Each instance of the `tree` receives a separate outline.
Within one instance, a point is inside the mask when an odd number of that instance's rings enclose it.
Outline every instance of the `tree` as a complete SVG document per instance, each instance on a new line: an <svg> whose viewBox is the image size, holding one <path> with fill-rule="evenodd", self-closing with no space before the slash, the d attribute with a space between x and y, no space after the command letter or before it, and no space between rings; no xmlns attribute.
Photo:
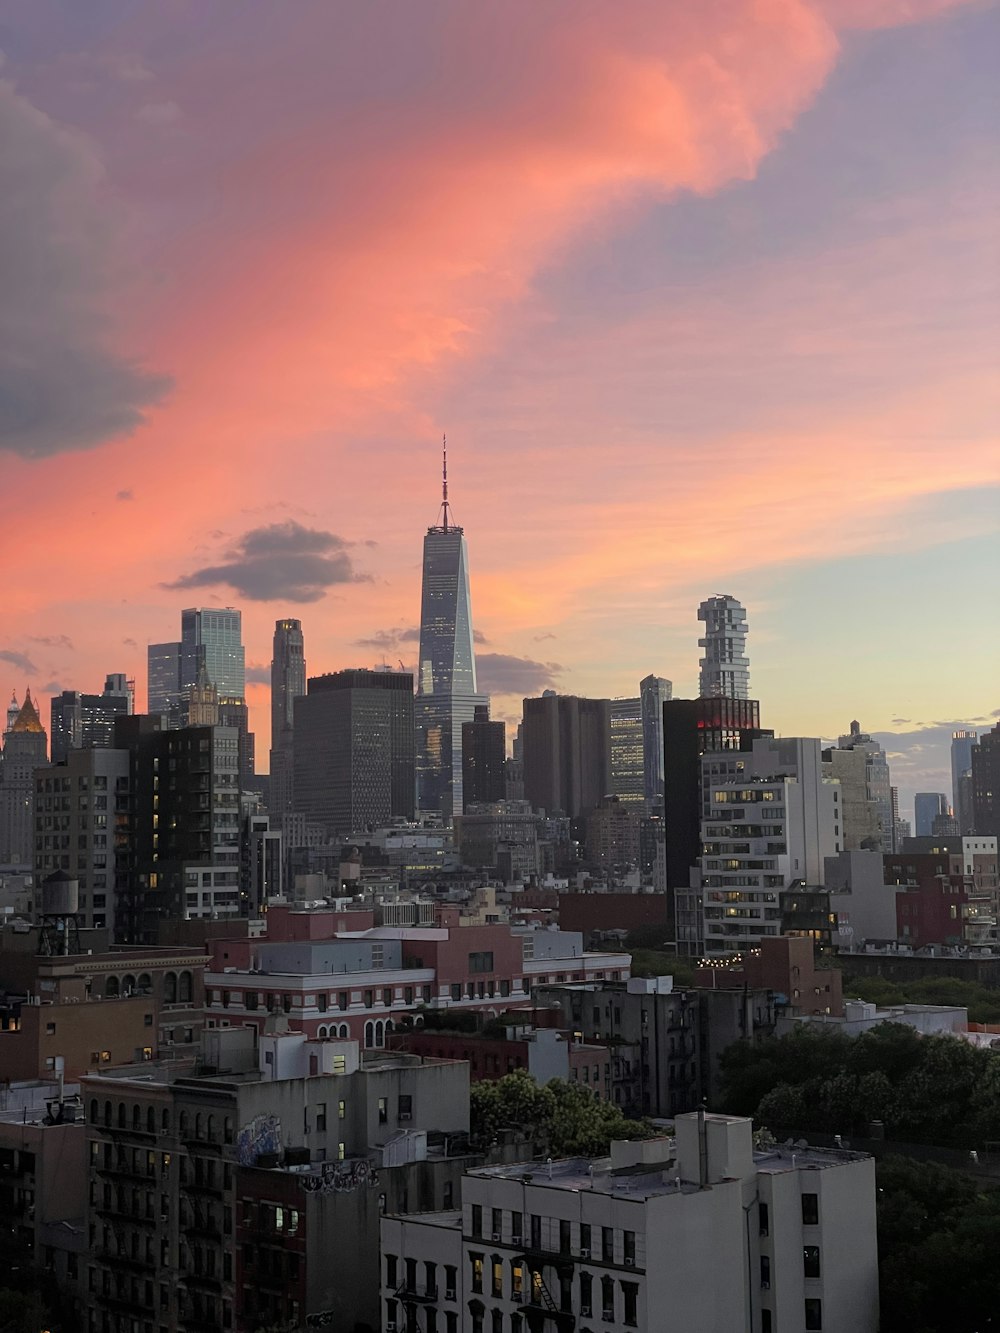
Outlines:
<svg viewBox="0 0 1000 1333"><path fill-rule="evenodd" d="M473 1139L485 1148L496 1141L501 1131L512 1129L531 1142L534 1151L554 1156L589 1156L606 1154L613 1140L646 1137L649 1131L646 1123L628 1120L618 1107L597 1098L582 1085L555 1078L541 1088L526 1070L518 1070L497 1081L480 1081L473 1084L470 1093L471 1130Z"/></svg>

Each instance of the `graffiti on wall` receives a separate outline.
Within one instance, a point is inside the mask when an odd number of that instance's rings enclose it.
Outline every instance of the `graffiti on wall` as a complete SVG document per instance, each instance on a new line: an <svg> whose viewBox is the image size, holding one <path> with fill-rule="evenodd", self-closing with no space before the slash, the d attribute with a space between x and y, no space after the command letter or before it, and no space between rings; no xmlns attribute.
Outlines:
<svg viewBox="0 0 1000 1333"><path fill-rule="evenodd" d="M303 1176L301 1180L303 1191L324 1194L339 1192L351 1192L366 1188L375 1188L379 1182L377 1172L367 1159L355 1159L324 1164L321 1172L314 1175Z"/></svg>
<svg viewBox="0 0 1000 1333"><path fill-rule="evenodd" d="M269 1113L260 1113L239 1130L236 1141L237 1157L242 1166L254 1166L262 1155L279 1153L281 1149L281 1130L279 1117Z"/></svg>

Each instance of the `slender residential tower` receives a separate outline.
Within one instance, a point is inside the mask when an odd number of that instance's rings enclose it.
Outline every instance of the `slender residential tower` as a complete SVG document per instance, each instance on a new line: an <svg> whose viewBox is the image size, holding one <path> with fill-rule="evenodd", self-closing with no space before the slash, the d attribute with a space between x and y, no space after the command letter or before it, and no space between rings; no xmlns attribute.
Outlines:
<svg viewBox="0 0 1000 1333"><path fill-rule="evenodd" d="M705 636L699 639L699 644L705 651L700 663L700 680L699 693L702 698L717 697L743 699L749 698L749 659L746 654L746 639L748 631L745 609L739 601L727 594L714 596L703 602L698 609L698 619L706 624Z"/></svg>
<svg viewBox="0 0 1000 1333"><path fill-rule="evenodd" d="M467 548L463 527L453 524L448 496L446 440L443 444L442 499L439 523L427 529L423 549L420 642L415 709L418 809L425 813L439 812L447 822L463 810L462 771L462 723L475 720L475 708L488 700L477 692Z"/></svg>
<svg viewBox="0 0 1000 1333"><path fill-rule="evenodd" d="M282 816L293 811L293 737L294 699L306 695L306 668L302 627L299 619L283 618L275 622L271 668L271 741L270 764L271 786L268 811L274 818L274 827L280 829Z"/></svg>

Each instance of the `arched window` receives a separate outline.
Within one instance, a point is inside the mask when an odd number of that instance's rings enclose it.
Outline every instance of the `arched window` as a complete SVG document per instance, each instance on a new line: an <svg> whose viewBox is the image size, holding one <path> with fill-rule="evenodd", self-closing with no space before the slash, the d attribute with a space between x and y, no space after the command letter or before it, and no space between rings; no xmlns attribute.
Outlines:
<svg viewBox="0 0 1000 1333"><path fill-rule="evenodd" d="M349 1028L347 1024L341 1024L340 1034L341 1038L348 1039L350 1034L349 1032Z"/></svg>
<svg viewBox="0 0 1000 1333"><path fill-rule="evenodd" d="M148 994L152 993L152 981L150 973L143 973L138 976L137 986L140 994Z"/></svg>
<svg viewBox="0 0 1000 1333"><path fill-rule="evenodd" d="M89 1106L89 1119L91 1123L97 1123L98 1117L98 1103L96 1099L91 1099Z"/></svg>
<svg viewBox="0 0 1000 1333"><path fill-rule="evenodd" d="M192 999L192 975L190 971L185 970L179 974L178 985L178 999L180 1003L190 1002Z"/></svg>
<svg viewBox="0 0 1000 1333"><path fill-rule="evenodd" d="M385 1026L385 1032L386 1038L394 1029L394 1024L391 1019L386 1021Z"/></svg>
<svg viewBox="0 0 1000 1333"><path fill-rule="evenodd" d="M140 1130L142 1121L141 1108L137 1103L132 1109L132 1128L135 1132Z"/></svg>
<svg viewBox="0 0 1000 1333"><path fill-rule="evenodd" d="M232 1118L227 1116L224 1121L224 1142L227 1144L233 1144L233 1131L234 1123Z"/></svg>
<svg viewBox="0 0 1000 1333"><path fill-rule="evenodd" d="M112 1104L109 1100L104 1103L104 1114L103 1112L104 1123L106 1127L110 1127L112 1124Z"/></svg>
<svg viewBox="0 0 1000 1333"><path fill-rule="evenodd" d="M326 1025L320 1025L317 1029L317 1034L318 1038L322 1039L326 1039L328 1035L328 1030Z"/></svg>
<svg viewBox="0 0 1000 1333"><path fill-rule="evenodd" d="M375 1046L381 1048L384 1044L384 1026L381 1020L375 1024Z"/></svg>
<svg viewBox="0 0 1000 1333"><path fill-rule="evenodd" d="M189 1116L187 1111L181 1110L179 1117L179 1134L182 1139L186 1139L188 1135L189 1125Z"/></svg>
<svg viewBox="0 0 1000 1333"><path fill-rule="evenodd" d="M154 1109L151 1105L147 1110L146 1121L146 1129L149 1134L155 1134L155 1113Z"/></svg>
<svg viewBox="0 0 1000 1333"><path fill-rule="evenodd" d="M171 971L165 974L164 979L164 1003L172 1004L177 1002L177 975Z"/></svg>
<svg viewBox="0 0 1000 1333"><path fill-rule="evenodd" d="M209 1142L216 1142L216 1123L214 1115L210 1114L207 1119L207 1138Z"/></svg>
<svg viewBox="0 0 1000 1333"><path fill-rule="evenodd" d="M122 994L135 994L137 989L136 979L133 974L126 974L122 980Z"/></svg>
<svg viewBox="0 0 1000 1333"><path fill-rule="evenodd" d="M364 1044L366 1048L371 1048L374 1043L374 1026L371 1021L365 1023L364 1034Z"/></svg>
<svg viewBox="0 0 1000 1333"><path fill-rule="evenodd" d="M204 1128L203 1113L197 1112L195 1118L195 1138L199 1140L203 1139Z"/></svg>
<svg viewBox="0 0 1000 1333"><path fill-rule="evenodd" d="M117 1119L118 1127L124 1129L126 1126L126 1107L123 1101L118 1104Z"/></svg>
<svg viewBox="0 0 1000 1333"><path fill-rule="evenodd" d="M105 983L105 998L114 998L119 996L120 991L118 978L114 976L107 976Z"/></svg>
<svg viewBox="0 0 1000 1333"><path fill-rule="evenodd" d="M170 1124L170 1113L168 1108L164 1108L161 1113L161 1131L166 1134L169 1130Z"/></svg>

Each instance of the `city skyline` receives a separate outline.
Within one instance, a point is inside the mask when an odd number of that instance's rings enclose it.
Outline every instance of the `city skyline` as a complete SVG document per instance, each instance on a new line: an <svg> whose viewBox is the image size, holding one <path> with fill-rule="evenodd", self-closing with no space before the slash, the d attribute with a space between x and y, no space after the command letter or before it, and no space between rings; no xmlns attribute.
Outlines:
<svg viewBox="0 0 1000 1333"><path fill-rule="evenodd" d="M990 221L997 201L992 50L1000 29L994 5L911 5L918 22L895 23L899 5L796 2L764 19L740 3L676 24L639 4L636 25L600 4L554 63L566 29L545 15L497 34L494 17L445 5L431 30L395 14L389 51L384 13L342 31L329 8L308 4L277 34L260 6L242 4L236 41L225 4L173 35L167 6L108 4L72 18L43 0L4 35L3 101L35 178L2 180L22 193L32 235L6 238L32 292L31 344L14 348L54 378L38 388L48 412L7 421L4 511L9 604L0 651L0 681L39 696L92 686L113 662L145 688L145 646L170 638L183 605L242 609L253 729L267 751L269 642L277 616L301 616L318 671L415 659L422 532L441 427L449 430L473 561L480 686L507 720L544 687L591 697L631 696L649 672L671 678L677 698L697 695L697 603L729 589L752 617L753 693L781 734L835 736L855 717L884 744L902 792L950 790L950 732L994 723L997 629L982 619L995 560L998 466L990 383L997 342ZM914 634L913 607L934 605L978 634L956 671L953 633ZM78 244L49 285L59 197L80 217ZM674 107L697 129L687 146L649 127ZM731 96L703 91L692 70L710 66ZM422 78L437 51L449 55L450 80ZM253 107L238 92L267 78L272 92ZM318 62L342 61L316 98ZM67 318L82 307L104 342Z"/></svg>

